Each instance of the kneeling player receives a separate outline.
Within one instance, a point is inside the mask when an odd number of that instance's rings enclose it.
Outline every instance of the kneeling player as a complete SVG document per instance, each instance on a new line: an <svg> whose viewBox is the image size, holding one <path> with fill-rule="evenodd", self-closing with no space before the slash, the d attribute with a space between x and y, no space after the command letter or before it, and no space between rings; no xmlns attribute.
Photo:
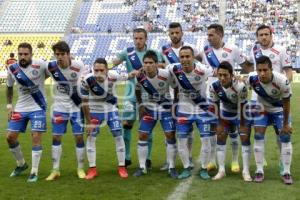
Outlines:
<svg viewBox="0 0 300 200"><path fill-rule="evenodd" d="M99 127L104 120L106 120L109 127L115 140L116 150L119 164L118 171L120 177L127 178L128 174L125 165L125 144L122 136L121 125L118 112L117 103L117 98L113 94L114 85L116 81L122 81L135 77L135 71L127 75L121 76L116 71L108 71L106 59L98 58L94 63L93 72L86 75L82 81L81 88L81 94L83 102L83 110L86 120L88 137L87 138L87 156L89 163L89 170L86 179L92 179L97 176L96 163L96 136L100 131Z"/></svg>
<svg viewBox="0 0 300 200"><path fill-rule="evenodd" d="M160 120L163 129L166 137L167 147L167 160L169 164L169 173L172 178L177 178L177 173L175 169L176 146L175 131L175 127L171 110L172 104L170 100L171 98L169 91L169 86L172 86L171 75L168 70L157 68L158 60L156 53L150 50L146 52L143 58L143 68L137 76L138 84L136 88L136 95L139 105L140 116L141 118L139 132L138 151L138 155L140 167L133 175L137 177L147 174L147 169L145 165L148 152L148 139L157 121ZM145 97L142 101L142 92L149 96L147 99Z"/></svg>
<svg viewBox="0 0 300 200"><path fill-rule="evenodd" d="M238 128L240 136L242 145L243 171L242 175L245 181L252 181L249 171L250 153L250 146L249 127L246 127L246 123L243 114L243 110L244 106L247 101L247 89L244 83L233 79L233 69L232 65L228 62L224 61L225 62L221 62L217 70L218 81L213 82L210 86L210 100L215 103L219 114L219 123L217 129L217 157L219 168L217 175L213 177L213 180L217 180L222 179L225 175L226 142L227 137L229 133L234 133Z"/></svg>
<svg viewBox="0 0 300 200"><path fill-rule="evenodd" d="M256 61L257 65L256 72L250 73L247 81L258 96L256 101L263 107L260 111L255 113L254 122L255 133L254 140L254 154L257 167L254 182L263 182L264 178L263 162L264 156L264 144L265 146L264 137L267 126L275 124L279 131L279 135L281 144L281 160L283 164L284 171L283 172L282 179L285 184L292 184L293 182L290 173L290 168L292 156L292 150L291 137L292 129L289 123L291 89L290 84L286 77L282 74L272 71L272 61L266 56L261 56Z"/></svg>

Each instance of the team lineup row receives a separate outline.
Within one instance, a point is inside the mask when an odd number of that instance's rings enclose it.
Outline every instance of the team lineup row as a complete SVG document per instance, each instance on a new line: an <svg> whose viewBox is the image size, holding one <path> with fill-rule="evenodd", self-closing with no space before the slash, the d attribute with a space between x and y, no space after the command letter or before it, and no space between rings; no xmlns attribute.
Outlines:
<svg viewBox="0 0 300 200"><path fill-rule="evenodd" d="M139 177L146 174L151 164L152 132L157 120L161 122L166 138L166 168L172 178L184 179L190 177L193 166L191 151L193 140L193 123L195 122L200 133L201 143L201 167L199 174L202 179L210 179L208 171L216 167L216 158L218 162L218 173L211 179L216 180L222 179L225 175L226 137L230 136L233 146L233 159L231 169L236 172L240 171L238 160L238 134L241 138L243 167L242 176L245 181L252 181L249 171L250 157L250 138L251 126L254 126L254 155L257 168L254 177L254 182L262 182L264 178L264 134L268 125L273 125L278 138L278 144L280 152L281 176L284 184L293 184L290 169L292 154L292 147L290 139L291 127L289 122L291 89L289 81L292 77L289 57L284 49L273 44L271 28L263 25L257 29L257 41L253 47L253 55L247 59L235 45L224 43L222 39L224 34L223 27L215 23L208 27L208 44L199 53L193 45L182 42L183 33L179 23L171 23L169 27L170 44L164 45L161 53L146 48L147 32L143 29L135 29L133 33L134 47L129 47L120 52L113 61L114 67L125 61L127 73L121 74L107 68L107 61L102 58L96 59L92 68L92 72L88 73L81 62L71 59L70 48L66 42L58 42L52 47L56 60L47 62L32 60L32 46L27 43L21 43L18 48L18 62L8 67L7 88L7 106L9 117L7 140L11 151L17 162L17 166L10 176L15 177L28 168L23 156L18 139L18 133L26 130L27 121L31 120L32 140L32 167L28 182L36 182L38 178L38 168L42 150L40 133L45 132L46 122L46 102L44 88L44 80L51 75L55 82L54 103L52 107L52 129L53 137L52 150L53 170L46 180L54 180L60 176L60 159L62 151L61 139L66 130L66 125L70 120L76 143L76 153L78 164L78 178L94 179L97 175L96 164L96 148L95 143L100 125L105 119L114 137L119 165L118 170L120 177L127 179L128 175L126 167L131 164L130 148L131 132L138 111L140 118L138 148L139 168L133 175ZM116 82L127 80L122 117L118 115L117 98L114 91ZM83 133L83 115L84 115L87 135L86 152L90 167L87 174L83 171L85 148ZM246 73L254 69L243 81L234 77L234 64L239 64ZM184 168L178 176L175 165L177 149ZM18 86L18 99L16 105L12 107L13 86L15 81ZM252 100L247 102L248 86L253 89Z"/></svg>

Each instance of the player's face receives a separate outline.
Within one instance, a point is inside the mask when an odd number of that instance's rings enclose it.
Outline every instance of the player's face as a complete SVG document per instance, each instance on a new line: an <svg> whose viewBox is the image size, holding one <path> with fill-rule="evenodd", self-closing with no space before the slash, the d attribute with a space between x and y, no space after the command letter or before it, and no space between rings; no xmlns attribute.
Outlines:
<svg viewBox="0 0 300 200"><path fill-rule="evenodd" d="M263 46L269 46L272 41L272 36L270 30L267 28L263 29L262 29L258 31L257 35L257 39L259 43Z"/></svg>
<svg viewBox="0 0 300 200"><path fill-rule="evenodd" d="M71 64L70 61L71 60L70 53L59 51L60 50L55 50L54 55L57 60L59 66L67 67L68 66Z"/></svg>
<svg viewBox="0 0 300 200"><path fill-rule="evenodd" d="M218 46L221 43L222 39L222 35L216 32L217 31L213 28L211 29L209 29L207 33L207 39L210 45L214 47L214 46Z"/></svg>
<svg viewBox="0 0 300 200"><path fill-rule="evenodd" d="M184 49L179 52L180 61L183 67L191 67L193 66L194 58L193 52L189 49Z"/></svg>
<svg viewBox="0 0 300 200"><path fill-rule="evenodd" d="M93 69L94 74L97 80L103 82L105 79L107 75L108 70L106 66L104 65L106 64L99 63L95 63Z"/></svg>
<svg viewBox="0 0 300 200"><path fill-rule="evenodd" d="M170 39L173 44L176 44L180 43L183 35L183 33L180 27L175 27L177 28L170 28L169 31L169 35Z"/></svg>
<svg viewBox="0 0 300 200"><path fill-rule="evenodd" d="M18 56L19 64L23 67L25 67L31 64L32 60L32 52L30 52L30 49L26 48L19 48L18 51Z"/></svg>
<svg viewBox="0 0 300 200"><path fill-rule="evenodd" d="M256 68L257 73L259 77L259 80L263 83L269 83L272 79L272 69L267 65L269 64L258 64Z"/></svg>
<svg viewBox="0 0 300 200"><path fill-rule="evenodd" d="M147 74L151 75L156 74L157 68L157 63L151 58L145 58L143 62L143 68L146 73Z"/></svg>
<svg viewBox="0 0 300 200"><path fill-rule="evenodd" d="M146 39L146 37L144 33L142 32L135 32L133 36L134 42L135 47L139 50L142 50L145 46L147 37Z"/></svg>
<svg viewBox="0 0 300 200"><path fill-rule="evenodd" d="M224 69L220 68L222 69L218 69L217 74L218 78L220 82L223 87L227 87L231 84L232 80L232 76L229 72L228 70Z"/></svg>

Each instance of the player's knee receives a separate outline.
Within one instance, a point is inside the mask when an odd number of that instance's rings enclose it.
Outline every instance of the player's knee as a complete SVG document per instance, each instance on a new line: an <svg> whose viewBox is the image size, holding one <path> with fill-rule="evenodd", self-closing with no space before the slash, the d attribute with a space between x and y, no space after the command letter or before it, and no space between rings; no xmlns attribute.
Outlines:
<svg viewBox="0 0 300 200"><path fill-rule="evenodd" d="M81 148L85 147L84 146L84 142L83 135L76 135L75 139L76 137L75 141L76 139L76 147Z"/></svg>
<svg viewBox="0 0 300 200"><path fill-rule="evenodd" d="M251 144L250 141L250 137L249 139L248 135L242 135L240 136L241 142L241 144L244 146L249 146Z"/></svg>
<svg viewBox="0 0 300 200"><path fill-rule="evenodd" d="M6 138L7 142L9 145L13 145L17 144L17 137L16 136L12 134L8 134Z"/></svg>
<svg viewBox="0 0 300 200"><path fill-rule="evenodd" d="M52 139L52 143L53 145L57 145L61 144L61 136L57 135L53 135Z"/></svg>
<svg viewBox="0 0 300 200"><path fill-rule="evenodd" d="M139 140L144 141L148 141L148 134L143 132L139 132Z"/></svg>
<svg viewBox="0 0 300 200"><path fill-rule="evenodd" d="M166 138L167 140L170 139L170 140L175 139L175 133L173 132L168 132L170 133L165 133Z"/></svg>
<svg viewBox="0 0 300 200"><path fill-rule="evenodd" d="M219 139L218 137L217 144L218 145L226 145L226 140L222 138L223 139Z"/></svg>
<svg viewBox="0 0 300 200"><path fill-rule="evenodd" d="M254 139L257 140L264 140L264 134L259 132L256 132L254 136Z"/></svg>
<svg viewBox="0 0 300 200"><path fill-rule="evenodd" d="M283 133L279 134L281 144L282 143L286 143L290 142L290 134L286 134Z"/></svg>

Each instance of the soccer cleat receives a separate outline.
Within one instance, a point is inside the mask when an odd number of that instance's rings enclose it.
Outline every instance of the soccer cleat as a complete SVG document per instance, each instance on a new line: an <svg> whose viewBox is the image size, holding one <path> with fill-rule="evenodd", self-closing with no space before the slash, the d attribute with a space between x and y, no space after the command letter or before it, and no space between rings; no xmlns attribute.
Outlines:
<svg viewBox="0 0 300 200"><path fill-rule="evenodd" d="M127 170L125 166L119 166L118 169L119 176L122 178L128 178L128 175Z"/></svg>
<svg viewBox="0 0 300 200"><path fill-rule="evenodd" d="M17 166L14 170L10 175L10 177L14 177L19 176L22 172L28 168L28 167L27 163L25 163L21 166Z"/></svg>
<svg viewBox="0 0 300 200"><path fill-rule="evenodd" d="M282 163L280 160L279 167L279 172L282 177L284 174L284 168Z"/></svg>
<svg viewBox="0 0 300 200"><path fill-rule="evenodd" d="M167 161L166 161L160 169L160 171L165 171L169 169L169 165Z"/></svg>
<svg viewBox="0 0 300 200"><path fill-rule="evenodd" d="M284 184L289 185L293 184L293 182L292 178L290 174L287 173L282 176L282 180Z"/></svg>
<svg viewBox="0 0 300 200"><path fill-rule="evenodd" d="M219 180L223 179L226 175L224 171L220 171L211 179L214 180Z"/></svg>
<svg viewBox="0 0 300 200"><path fill-rule="evenodd" d="M152 163L150 159L147 159L146 162L146 169L148 170L152 169Z"/></svg>
<svg viewBox="0 0 300 200"><path fill-rule="evenodd" d="M28 177L27 182L32 182L30 183L34 182L37 182L38 178L38 177L35 173L31 173L33 174L30 174L29 179Z"/></svg>
<svg viewBox="0 0 300 200"><path fill-rule="evenodd" d="M60 178L60 171L58 170L52 170L51 174L45 179L48 181L52 181L58 178L59 176Z"/></svg>
<svg viewBox="0 0 300 200"><path fill-rule="evenodd" d="M125 167L129 166L133 163L131 162L133 161L125 159Z"/></svg>
<svg viewBox="0 0 300 200"><path fill-rule="evenodd" d="M238 162L232 162L231 165L231 171L234 173L239 173L240 171L240 167Z"/></svg>
<svg viewBox="0 0 300 200"><path fill-rule="evenodd" d="M199 172L199 175L201 179L205 180L209 180L211 178L208 173L208 170L203 168L201 168Z"/></svg>
<svg viewBox="0 0 300 200"><path fill-rule="evenodd" d="M83 179L87 176L86 175L83 169L77 169L77 174L79 179Z"/></svg>
<svg viewBox="0 0 300 200"><path fill-rule="evenodd" d="M207 170L209 171L213 171L217 169L217 165L215 163L211 162L209 162L207 166Z"/></svg>
<svg viewBox="0 0 300 200"><path fill-rule="evenodd" d="M191 176L192 175L192 171L191 171L190 167L186 168L185 168L179 176L178 174L178 179L185 179Z"/></svg>
<svg viewBox="0 0 300 200"><path fill-rule="evenodd" d="M98 176L98 173L96 167L90 167L86 176L85 177L86 180L91 180Z"/></svg>
<svg viewBox="0 0 300 200"><path fill-rule="evenodd" d="M142 168L139 168L133 175L133 176L138 177L142 176L147 174L147 170Z"/></svg>
<svg viewBox="0 0 300 200"><path fill-rule="evenodd" d="M177 179L178 175L178 174L175 168L170 168L168 174L169 172L170 177L174 179Z"/></svg>
<svg viewBox="0 0 300 200"><path fill-rule="evenodd" d="M242 176L244 181L247 182L252 182L252 178L248 172L247 173L243 173Z"/></svg>
<svg viewBox="0 0 300 200"><path fill-rule="evenodd" d="M258 183L262 183L264 180L264 174L262 173L256 173L255 175L254 182Z"/></svg>

